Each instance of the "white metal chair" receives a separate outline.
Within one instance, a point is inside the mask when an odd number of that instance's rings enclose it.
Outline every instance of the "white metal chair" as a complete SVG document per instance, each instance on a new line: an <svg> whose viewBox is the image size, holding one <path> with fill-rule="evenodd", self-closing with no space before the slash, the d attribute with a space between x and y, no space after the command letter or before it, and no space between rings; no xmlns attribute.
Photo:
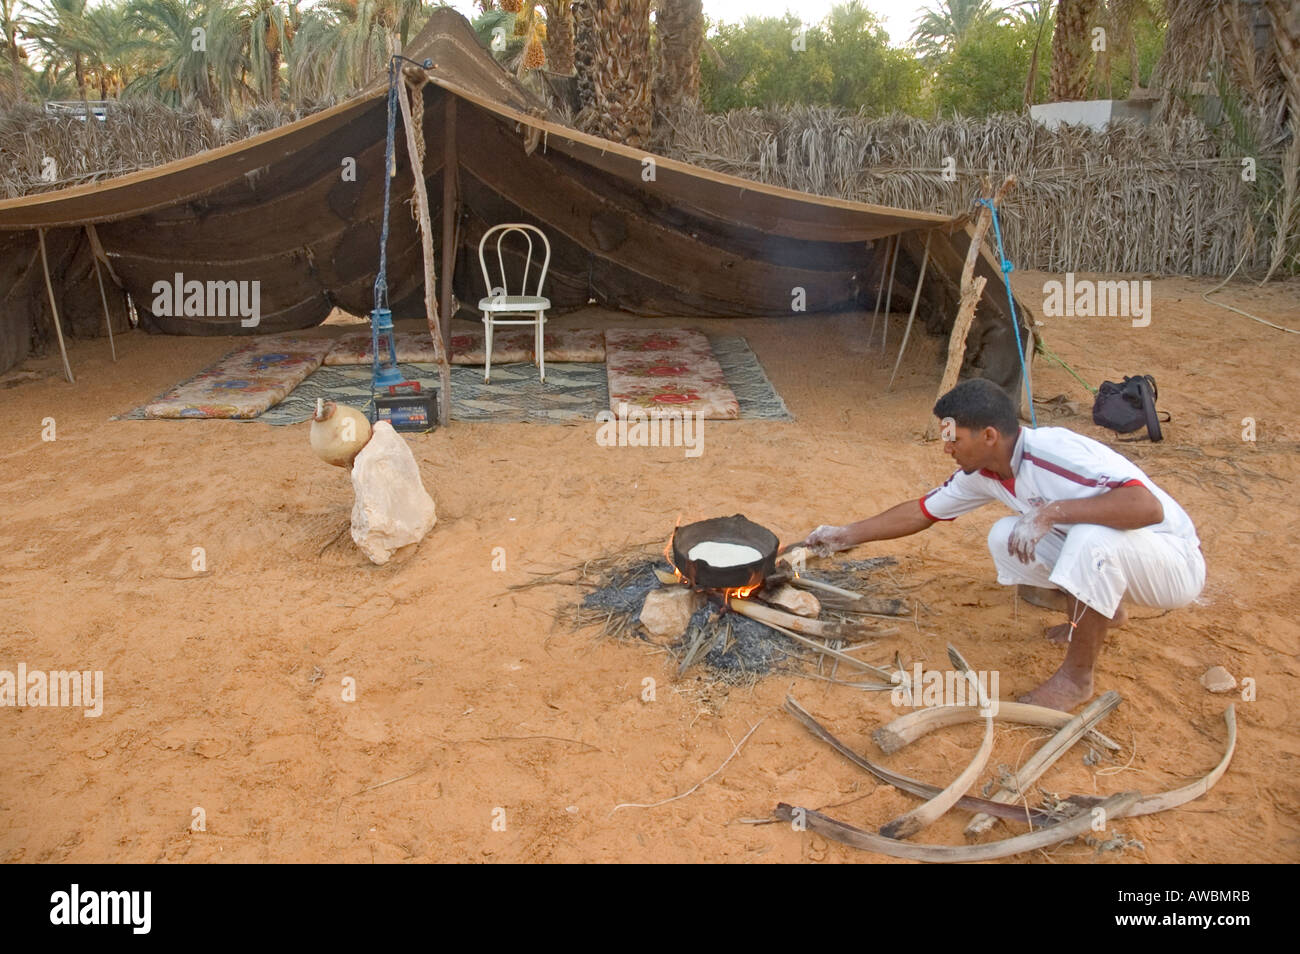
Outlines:
<svg viewBox="0 0 1300 954"><path fill-rule="evenodd" d="M505 223L489 228L479 243L479 258L488 295L480 300L478 308L482 311L485 334L485 382L490 381L490 371L494 325L532 325L535 329L535 363L539 368L540 381L545 381L544 340L545 312L550 306L549 300L541 295L548 268L551 251L549 242L542 231L534 226L522 223ZM521 233L527 241L527 253L518 294L511 294L502 249L503 240L513 232ZM528 277L534 250L532 232L539 238L545 251L533 295L528 293ZM493 233L500 233L496 240L497 276L499 280L494 282L483 251ZM501 318L500 314L530 317Z"/></svg>

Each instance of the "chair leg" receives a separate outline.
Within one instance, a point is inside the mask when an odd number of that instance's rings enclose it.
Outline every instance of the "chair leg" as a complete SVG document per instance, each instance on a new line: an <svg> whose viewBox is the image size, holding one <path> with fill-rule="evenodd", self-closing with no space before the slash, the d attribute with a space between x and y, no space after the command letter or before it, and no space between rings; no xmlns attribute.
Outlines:
<svg viewBox="0 0 1300 954"><path fill-rule="evenodd" d="M485 383L490 383L490 369L492 348L493 332L493 326L491 317L485 317L484 323L485 329L485 375L484 379Z"/></svg>
<svg viewBox="0 0 1300 954"><path fill-rule="evenodd" d="M537 333L537 354L539 365L540 381L545 382L544 328L545 318L543 312L538 312Z"/></svg>

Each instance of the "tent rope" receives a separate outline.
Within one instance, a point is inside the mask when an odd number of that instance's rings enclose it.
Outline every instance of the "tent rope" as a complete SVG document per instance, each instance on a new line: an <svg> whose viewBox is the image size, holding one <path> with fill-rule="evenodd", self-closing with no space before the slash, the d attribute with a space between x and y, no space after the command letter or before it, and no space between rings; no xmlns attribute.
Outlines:
<svg viewBox="0 0 1300 954"><path fill-rule="evenodd" d="M1008 300L1017 348L1017 354L1028 402L1032 426L1037 427L1036 416L1033 404L1032 388L1026 372L1023 347L1021 341L1020 328L1009 276L1015 265L1005 256L997 208L991 199L977 198L977 203L986 206L991 213L1001 271Z"/></svg>
<svg viewBox="0 0 1300 954"><path fill-rule="evenodd" d="M421 63L395 53L390 59L388 69L389 78L387 104L387 121L385 150L384 199L380 240L379 265L374 287L374 307L376 311L388 307L387 258L386 253L390 223L391 180L395 173L394 160L397 101L399 86L399 65L403 60L423 69L431 68L432 62ZM415 97L420 109L421 121L423 108L422 97ZM423 135L417 139L421 153L423 152Z"/></svg>

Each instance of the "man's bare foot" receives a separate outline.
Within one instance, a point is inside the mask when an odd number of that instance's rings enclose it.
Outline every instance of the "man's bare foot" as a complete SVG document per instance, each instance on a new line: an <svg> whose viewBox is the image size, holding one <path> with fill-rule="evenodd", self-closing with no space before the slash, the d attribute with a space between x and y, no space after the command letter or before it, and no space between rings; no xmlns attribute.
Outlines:
<svg viewBox="0 0 1300 954"><path fill-rule="evenodd" d="M1093 684L1090 678L1084 683L1066 676L1059 669L1049 679L1026 695L1020 697L1019 702L1033 704L1068 712L1090 699L1093 693Z"/></svg>
<svg viewBox="0 0 1300 954"><path fill-rule="evenodd" d="M1071 634L1071 626L1068 622L1048 627L1045 631L1046 638L1051 642L1057 645L1069 645ZM1113 618L1107 622L1107 629L1117 628L1125 624L1127 620L1127 613L1122 603Z"/></svg>

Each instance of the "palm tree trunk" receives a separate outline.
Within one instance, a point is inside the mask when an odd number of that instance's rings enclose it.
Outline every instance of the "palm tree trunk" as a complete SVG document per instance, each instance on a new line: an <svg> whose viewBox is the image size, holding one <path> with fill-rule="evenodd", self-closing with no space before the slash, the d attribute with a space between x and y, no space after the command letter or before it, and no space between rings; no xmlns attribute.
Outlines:
<svg viewBox="0 0 1300 954"><path fill-rule="evenodd" d="M674 111L684 103L698 103L699 96L701 51L704 39L704 21L701 0L659 0L656 17L657 48L654 99L656 113L662 115Z"/></svg>
<svg viewBox="0 0 1300 954"><path fill-rule="evenodd" d="M603 137L632 146L643 146L650 137L653 117L650 47L650 0L591 0L595 38L595 58L593 66L593 103L578 120L587 130Z"/></svg>
<svg viewBox="0 0 1300 954"><path fill-rule="evenodd" d="M1055 30L1053 38L1053 58L1050 83L1050 97L1052 101L1076 101L1086 98L1092 63L1089 29L1098 0L1058 0Z"/></svg>

